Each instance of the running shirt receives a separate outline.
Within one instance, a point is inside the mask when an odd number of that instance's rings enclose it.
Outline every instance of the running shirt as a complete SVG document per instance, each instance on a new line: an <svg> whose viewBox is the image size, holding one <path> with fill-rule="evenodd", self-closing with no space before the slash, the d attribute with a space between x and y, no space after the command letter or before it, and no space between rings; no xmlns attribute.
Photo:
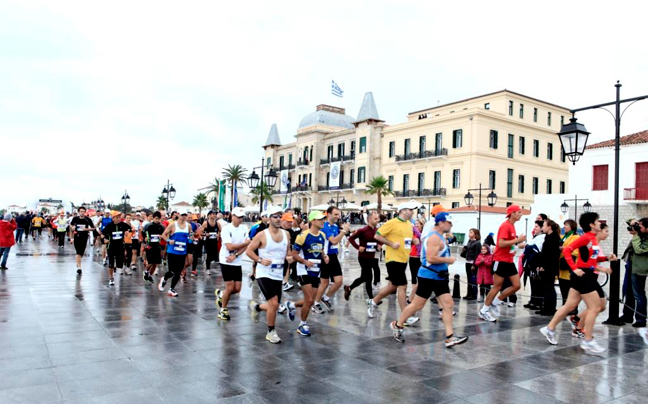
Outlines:
<svg viewBox="0 0 648 404"><path fill-rule="evenodd" d="M348 239L351 244L357 249L360 247L365 247L365 251L361 252L358 252L358 257L363 258L375 258L375 254L377 250L378 242L374 239L377 229L367 225L351 234Z"/></svg>
<svg viewBox="0 0 648 404"><path fill-rule="evenodd" d="M38 228L42 227L43 223L43 219L40 217L34 217L32 220L32 226Z"/></svg>
<svg viewBox="0 0 648 404"><path fill-rule="evenodd" d="M167 243L167 254L180 255L187 255L187 245L192 242L189 237L191 227L189 223L185 223L184 227L180 227L180 225L177 221L175 224L175 230L173 234L169 237L169 241L174 239L174 244Z"/></svg>
<svg viewBox="0 0 648 404"><path fill-rule="evenodd" d="M494 262L500 262L513 263L515 254L515 245L508 247L499 247L499 240L503 239L506 241L517 239L516 230L513 224L506 220L499 228L495 242L496 246L494 256Z"/></svg>
<svg viewBox="0 0 648 404"><path fill-rule="evenodd" d="M322 232L324 232L329 243L328 249L327 253L330 255L334 254L338 254L338 244L333 244L329 241L331 237L336 237L340 232L339 228L337 224L331 224L326 220L323 227Z"/></svg>
<svg viewBox="0 0 648 404"><path fill-rule="evenodd" d="M413 243L412 244L412 249L411 247L410 257L414 257L417 258L421 256L421 242L417 245ZM414 237L412 238L416 239L421 240L421 233L416 226L413 226L413 231ZM445 237L444 240L445 242Z"/></svg>
<svg viewBox="0 0 648 404"><path fill-rule="evenodd" d="M563 248L563 252L565 260L573 271L578 269L595 271L597 263L607 261L607 258L602 253L595 233L589 232L579 237L576 241ZM579 252L577 261L575 263L572 254L575 250Z"/></svg>
<svg viewBox="0 0 648 404"><path fill-rule="evenodd" d="M226 245L227 244L240 244L245 242L248 237L249 232L246 225L241 224L237 227L230 223L229 222L222 230L221 238L222 242L219 256L219 260L222 264L234 266L241 266L243 260L241 256L236 257L233 262L228 262L226 258L230 255L236 254L236 251L228 251Z"/></svg>
<svg viewBox="0 0 648 404"><path fill-rule="evenodd" d="M411 222L405 221L398 217L395 218L390 220L378 229L377 234L391 241L399 244L399 249L394 249L388 245L386 247L386 262L390 262L393 261L407 264L412 243L413 235L412 225Z"/></svg>
<svg viewBox="0 0 648 404"><path fill-rule="evenodd" d="M267 229L262 232L265 234L266 242L266 246L263 248L259 248L259 257L262 259L268 259L272 261L271 266L265 266L260 263L257 263L256 272L256 278L268 278L273 280L282 281L283 277L284 262L286 257L286 254L290 239L285 230L281 230L282 239L281 242L275 242L272 237L269 230Z"/></svg>
<svg viewBox="0 0 648 404"><path fill-rule="evenodd" d="M209 224L209 221L206 221L207 224L204 230L204 234L205 244L207 248L212 248L217 246L218 236L218 224L215 222L213 226Z"/></svg>
<svg viewBox="0 0 648 404"><path fill-rule="evenodd" d="M324 251L328 251L328 242L325 235L321 230L317 235L313 235L308 229L299 234L293 246L293 250L298 252L303 259L311 262L314 264L312 268L307 268L304 264L297 262L297 275L300 276L306 275L319 277L320 269L323 262Z"/></svg>
<svg viewBox="0 0 648 404"><path fill-rule="evenodd" d="M56 226L56 228L58 232L65 232L68 225L68 220L64 217L59 217L61 216L57 217L53 220L53 221Z"/></svg>
<svg viewBox="0 0 648 404"><path fill-rule="evenodd" d="M103 217L101 223L101 230L103 231L108 224L113 223L112 220L112 218L108 217Z"/></svg>
<svg viewBox="0 0 648 404"><path fill-rule="evenodd" d="M268 225L267 225L261 221L260 221L256 223L250 228L249 235L250 239L253 239L256 234L268 228Z"/></svg>
<svg viewBox="0 0 648 404"><path fill-rule="evenodd" d="M147 249L156 248L160 248L161 235L163 234L165 229L163 225L159 223L154 223L152 222L145 227L143 233L144 240L147 246Z"/></svg>
<svg viewBox="0 0 648 404"><path fill-rule="evenodd" d="M436 236L442 241L443 247L437 254L440 257L451 257L450 249L445 242L445 237L437 231L432 230L428 233L421 234L421 266L418 272L418 277L434 280L444 280L448 279L448 263L430 264L427 259L428 255L427 246L427 238Z"/></svg>
<svg viewBox="0 0 648 404"><path fill-rule="evenodd" d="M132 239L138 241L140 240L140 231L142 227L141 221L137 220L132 220L131 222L131 226L133 230L133 234Z"/></svg>
<svg viewBox="0 0 648 404"><path fill-rule="evenodd" d="M101 218L98 216L93 216L91 219L93 226L95 229L99 229L100 223Z"/></svg>
<svg viewBox="0 0 648 404"><path fill-rule="evenodd" d="M130 231L131 229L129 225L123 222L116 224L112 222L105 226L102 232L105 238L109 241L108 246L109 249L115 249L124 248L124 240L126 233Z"/></svg>
<svg viewBox="0 0 648 404"><path fill-rule="evenodd" d="M74 237L78 239L88 239L89 232L85 229L93 228L93 223L89 217L82 218L78 217L74 217L71 222L70 225L75 227Z"/></svg>

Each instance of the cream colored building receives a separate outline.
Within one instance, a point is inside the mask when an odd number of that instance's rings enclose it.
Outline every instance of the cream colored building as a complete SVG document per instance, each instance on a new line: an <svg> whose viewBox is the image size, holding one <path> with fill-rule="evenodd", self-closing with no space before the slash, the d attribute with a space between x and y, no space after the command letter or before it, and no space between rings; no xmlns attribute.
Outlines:
<svg viewBox="0 0 648 404"><path fill-rule="evenodd" d="M568 188L568 165L563 157L557 133L562 123L569 115L568 109L506 90L410 113L405 123L389 126L379 119L372 93L366 94L357 119L348 116L343 109L322 105L301 120L294 143L281 145L274 124L265 146L266 161L291 181L292 188L283 190L287 198L292 196L292 206L304 209L337 198L360 204L367 201L374 202L376 197L364 194L365 185L373 176L384 175L396 196L385 197L385 203L396 204L403 200L414 199L429 205L440 203L449 208L462 206L468 189L493 186L498 197L497 207L513 203L527 207L531 206L535 195L565 193ZM329 184L331 161L342 161L340 189L332 190ZM282 203L284 196L280 194L274 197L274 203ZM482 204L486 204L486 190ZM278 184L275 192L281 192Z"/></svg>

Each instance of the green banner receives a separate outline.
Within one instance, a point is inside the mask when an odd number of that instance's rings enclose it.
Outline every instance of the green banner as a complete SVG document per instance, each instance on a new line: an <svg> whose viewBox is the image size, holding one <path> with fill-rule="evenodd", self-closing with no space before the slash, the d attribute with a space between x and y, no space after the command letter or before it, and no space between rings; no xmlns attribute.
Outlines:
<svg viewBox="0 0 648 404"><path fill-rule="evenodd" d="M221 180L219 184L219 198L218 196L219 210L222 212L226 211L225 210L225 200L226 184L225 180Z"/></svg>

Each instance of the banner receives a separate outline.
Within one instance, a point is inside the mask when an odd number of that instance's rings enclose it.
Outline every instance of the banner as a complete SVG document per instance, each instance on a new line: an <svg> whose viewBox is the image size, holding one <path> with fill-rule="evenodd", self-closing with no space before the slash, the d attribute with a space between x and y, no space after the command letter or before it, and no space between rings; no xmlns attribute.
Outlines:
<svg viewBox="0 0 648 404"><path fill-rule="evenodd" d="M287 193L288 189L289 180L288 179L288 170L284 170L280 172L280 192L283 193Z"/></svg>
<svg viewBox="0 0 648 404"><path fill-rule="evenodd" d="M329 186L331 188L339 188L340 186L340 169L341 163L339 162L333 162L335 163L331 163L331 168Z"/></svg>
<svg viewBox="0 0 648 404"><path fill-rule="evenodd" d="M218 202L219 206L218 207L221 212L223 212L226 210L225 206L225 197L226 191L225 180L221 180L219 183L219 189Z"/></svg>

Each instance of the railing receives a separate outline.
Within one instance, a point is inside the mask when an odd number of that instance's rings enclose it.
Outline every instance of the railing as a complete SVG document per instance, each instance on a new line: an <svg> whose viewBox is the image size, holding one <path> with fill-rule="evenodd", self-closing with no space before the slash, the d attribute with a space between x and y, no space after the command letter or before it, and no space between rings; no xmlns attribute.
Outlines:
<svg viewBox="0 0 648 404"><path fill-rule="evenodd" d="M355 158L355 153L352 153L348 155L339 156L341 155L329 157L320 160L320 164L323 165L332 163L337 162L342 162L353 161Z"/></svg>
<svg viewBox="0 0 648 404"><path fill-rule="evenodd" d="M311 186L305 185L307 186L297 186L292 188L292 191L295 192L307 192L311 191Z"/></svg>
<svg viewBox="0 0 648 404"><path fill-rule="evenodd" d="M278 170L278 171L287 170L295 169L295 165L293 164L290 164L286 165L281 165Z"/></svg>
<svg viewBox="0 0 648 404"><path fill-rule="evenodd" d="M407 197L446 197L446 188L440 188L438 189L425 189L413 190L395 191L394 193L396 198Z"/></svg>
<svg viewBox="0 0 648 404"><path fill-rule="evenodd" d="M346 184L342 184L338 187L329 186L323 185L325 186L318 186L318 191L335 191L342 190L353 189L355 185L354 183L348 183Z"/></svg>
<svg viewBox="0 0 648 404"><path fill-rule="evenodd" d="M630 201L647 200L648 200L648 188L624 188L624 200Z"/></svg>
<svg viewBox="0 0 648 404"><path fill-rule="evenodd" d="M300 166L305 166L309 165L309 161L307 160L305 160L299 159L297 163L298 168Z"/></svg>
<svg viewBox="0 0 648 404"><path fill-rule="evenodd" d="M428 150L417 152L400 155L395 156L396 161L409 161L430 158L443 156L447 156L448 152L447 148L441 148L443 149Z"/></svg>

